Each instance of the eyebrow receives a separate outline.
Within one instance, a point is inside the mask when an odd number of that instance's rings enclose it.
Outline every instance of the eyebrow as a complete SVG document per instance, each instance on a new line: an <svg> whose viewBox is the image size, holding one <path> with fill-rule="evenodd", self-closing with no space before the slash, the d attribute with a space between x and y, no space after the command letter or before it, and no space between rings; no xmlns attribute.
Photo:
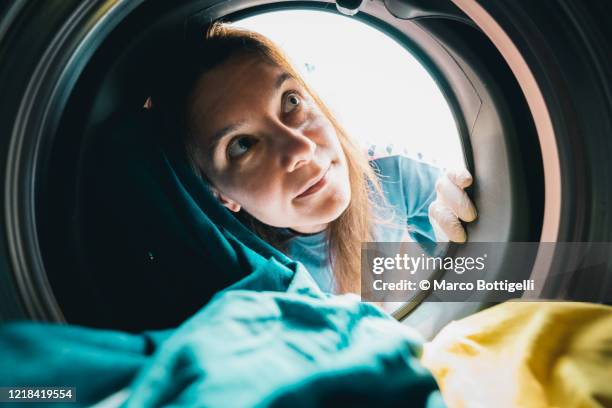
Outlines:
<svg viewBox="0 0 612 408"><path fill-rule="evenodd" d="M209 144L208 151L211 155L220 141L222 139L228 134L233 132L244 125L247 121L241 121L226 126L220 129L214 133ZM288 72L282 72L276 79L274 85L274 90L276 91L281 88L284 82L292 77Z"/></svg>
<svg viewBox="0 0 612 408"><path fill-rule="evenodd" d="M287 80L293 77L288 73L286 72L282 72L277 78L275 82L274 89L274 90L278 90L286 80Z"/></svg>

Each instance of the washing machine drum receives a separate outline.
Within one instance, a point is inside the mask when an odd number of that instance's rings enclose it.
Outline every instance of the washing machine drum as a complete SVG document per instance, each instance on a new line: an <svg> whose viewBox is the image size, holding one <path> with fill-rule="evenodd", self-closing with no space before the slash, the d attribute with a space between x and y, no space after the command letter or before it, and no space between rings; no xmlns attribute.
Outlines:
<svg viewBox="0 0 612 408"><path fill-rule="evenodd" d="M213 200L203 184L186 163L179 148L169 143L154 115L141 108L152 87L155 67L166 64L185 19L209 21L222 17L229 20L269 10L304 6L281 3L197 0L172 4L162 1L119 1L112 3L70 0L58 3L13 2L0 5L0 61L0 85L4 102L0 106L0 127L5 130L0 150L3 207L0 224L5 226L0 235L0 319L29 318L135 330L170 327L190 315L219 290L245 275L250 261L235 245L248 239L239 222ZM468 228L469 236L476 241L611 241L612 221L608 210L612 197L612 142L612 70L609 2L509 1L480 4L472 0L437 1L391 0L363 2L357 17L393 36L415 52L438 82L454 112L463 143L466 162L476 181L471 193L479 210L479 220ZM539 257L528 261L521 274L544 277L541 297L564 297L595 301L612 279L609 266L598 278L575 290L544 278L569 255L561 253L545 262ZM284 256L259 239L248 244L263 256ZM456 306L454 318L471 313L483 305ZM234 242L211 224L233 224ZM329 2L309 2L307 7L330 12ZM500 266L498 278L515 278L517 273ZM221 234L225 240L207 239Z"/></svg>

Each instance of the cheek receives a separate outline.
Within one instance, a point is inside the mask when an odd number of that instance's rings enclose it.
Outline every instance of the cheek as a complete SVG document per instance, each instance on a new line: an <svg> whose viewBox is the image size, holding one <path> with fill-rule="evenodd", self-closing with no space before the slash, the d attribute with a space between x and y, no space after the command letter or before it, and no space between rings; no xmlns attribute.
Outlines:
<svg viewBox="0 0 612 408"><path fill-rule="evenodd" d="M293 209L280 188L266 187L252 192L250 195L243 191L244 198L242 208L251 215L263 223L275 227L289 227L295 216Z"/></svg>
<svg viewBox="0 0 612 408"><path fill-rule="evenodd" d="M275 198L278 194L276 183L268 182L264 182L265 178L245 176L233 181L228 187L228 194L232 195L241 205L246 206L250 205L252 203L259 203L275 201Z"/></svg>
<svg viewBox="0 0 612 408"><path fill-rule="evenodd" d="M282 184L276 178L271 175L266 176L256 173L252 173L237 177L225 186L227 195L242 206L245 210L263 222L267 223L281 212L286 210L285 196Z"/></svg>
<svg viewBox="0 0 612 408"><path fill-rule="evenodd" d="M316 136L319 143L324 145L328 149L332 151L334 156L344 162L344 155L338 135L334 126L323 114L317 116L316 120L313 120L310 125L309 130L313 136L313 140Z"/></svg>
<svg viewBox="0 0 612 408"><path fill-rule="evenodd" d="M308 123L307 128L304 132L314 135L319 135L319 137L325 139L328 143L332 141L337 138L335 130L331 122L323 115L321 113L313 112Z"/></svg>
<svg viewBox="0 0 612 408"><path fill-rule="evenodd" d="M350 176L349 178L348 168L344 162L340 162L338 165L338 172L336 180L337 182L337 200L344 206L348 205L348 201L350 201L351 195Z"/></svg>

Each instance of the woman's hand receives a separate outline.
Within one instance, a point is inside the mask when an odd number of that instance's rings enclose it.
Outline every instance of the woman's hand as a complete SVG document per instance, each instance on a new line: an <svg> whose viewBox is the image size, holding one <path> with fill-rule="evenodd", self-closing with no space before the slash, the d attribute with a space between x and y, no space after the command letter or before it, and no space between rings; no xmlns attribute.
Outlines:
<svg viewBox="0 0 612 408"><path fill-rule="evenodd" d="M471 185L473 180L471 174L465 169L448 171L436 181L436 199L429 205L429 218L438 241L450 241L462 243L466 241L466 232L460 221L470 222L477 218L477 213L476 208L464 190L467 187Z"/></svg>

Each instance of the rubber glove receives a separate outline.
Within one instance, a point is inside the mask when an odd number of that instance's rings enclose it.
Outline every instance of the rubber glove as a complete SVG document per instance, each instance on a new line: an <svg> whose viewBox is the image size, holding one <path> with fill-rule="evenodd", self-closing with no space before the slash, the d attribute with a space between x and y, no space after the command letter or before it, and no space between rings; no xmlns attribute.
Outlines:
<svg viewBox="0 0 612 408"><path fill-rule="evenodd" d="M477 210L464 189L472 184L473 179L470 173L464 169L448 171L436 181L436 199L430 204L428 212L430 221L437 239L439 242L450 241L461 243L466 241L466 232L460 220L470 222L477 218Z"/></svg>

